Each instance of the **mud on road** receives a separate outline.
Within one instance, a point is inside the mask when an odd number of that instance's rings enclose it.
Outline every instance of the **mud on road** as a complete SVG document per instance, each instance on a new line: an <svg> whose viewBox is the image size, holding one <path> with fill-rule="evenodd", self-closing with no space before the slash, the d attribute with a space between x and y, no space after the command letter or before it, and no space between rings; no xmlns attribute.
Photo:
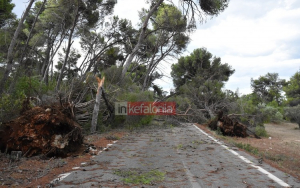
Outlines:
<svg viewBox="0 0 300 188"><path fill-rule="evenodd" d="M257 187L275 187L290 186L299 187L300 185L297 179L266 164L259 164L257 159L241 151L233 151L219 144L201 132L193 124L187 124L177 127L158 129L155 127L141 130L124 137L107 150L96 156L90 161L82 166L78 169L71 172L64 178L51 183L56 187L152 187ZM232 153L237 153L245 157L244 161L238 156ZM249 160L251 165L246 163L245 160ZM261 168L267 171L257 170Z"/></svg>

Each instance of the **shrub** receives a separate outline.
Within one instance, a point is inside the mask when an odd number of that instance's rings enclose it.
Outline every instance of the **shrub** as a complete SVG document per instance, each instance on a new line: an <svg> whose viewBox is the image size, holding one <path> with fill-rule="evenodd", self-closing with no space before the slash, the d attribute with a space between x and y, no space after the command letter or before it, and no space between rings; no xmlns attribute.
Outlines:
<svg viewBox="0 0 300 188"><path fill-rule="evenodd" d="M1 119L0 125L4 122L8 121L18 116L20 112L22 103L25 97L24 93L19 93L18 95L14 95L4 94L0 98L0 121Z"/></svg>
<svg viewBox="0 0 300 188"><path fill-rule="evenodd" d="M270 106L263 104L259 104L257 108L258 108L258 114L260 114L262 118L263 123L274 122L278 123L279 122L283 121L283 115L281 114L279 109L275 107Z"/></svg>
<svg viewBox="0 0 300 188"><path fill-rule="evenodd" d="M264 126L256 126L255 129L255 133L257 136L266 137L269 135L267 133Z"/></svg>
<svg viewBox="0 0 300 188"><path fill-rule="evenodd" d="M288 119L292 122L294 122L298 124L298 125L300 129L300 105L296 105L298 106L284 108L285 116Z"/></svg>

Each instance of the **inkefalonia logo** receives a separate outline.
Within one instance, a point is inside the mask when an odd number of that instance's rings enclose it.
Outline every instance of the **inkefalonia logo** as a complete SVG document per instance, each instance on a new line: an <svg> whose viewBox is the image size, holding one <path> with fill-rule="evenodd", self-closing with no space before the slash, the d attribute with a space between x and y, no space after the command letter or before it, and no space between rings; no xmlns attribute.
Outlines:
<svg viewBox="0 0 300 188"><path fill-rule="evenodd" d="M116 102L115 105L115 115L175 115L176 113L176 103L174 102Z"/></svg>

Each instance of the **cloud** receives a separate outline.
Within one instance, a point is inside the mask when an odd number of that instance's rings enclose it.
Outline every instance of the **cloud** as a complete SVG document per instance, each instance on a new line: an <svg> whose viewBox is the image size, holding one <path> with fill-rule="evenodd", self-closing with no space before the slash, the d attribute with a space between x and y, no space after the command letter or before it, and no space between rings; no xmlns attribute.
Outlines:
<svg viewBox="0 0 300 188"><path fill-rule="evenodd" d="M119 16L121 18L126 18L132 21L133 26L137 26L137 24L139 21L138 11L141 11L142 8L148 8L150 4L146 4L145 1L139 0L140 1L134 0L129 0L123 1L125 0L119 0L114 9L114 14Z"/></svg>
<svg viewBox="0 0 300 188"><path fill-rule="evenodd" d="M189 53L198 48L205 47L214 55L221 58L223 63L229 63L236 71L229 81L226 85L227 89L235 90L237 87L242 92L251 93L250 82L250 78L257 78L268 73L279 73L280 78L289 79L300 67L300 57L299 53L300 45L300 25L297 24L300 17L300 5L299 1L286 1L282 0L278 1L270 0L263 1L255 0L251 1L243 0L231 0L228 9L212 20L208 21L208 26L200 27L192 36L192 41L189 46Z"/></svg>

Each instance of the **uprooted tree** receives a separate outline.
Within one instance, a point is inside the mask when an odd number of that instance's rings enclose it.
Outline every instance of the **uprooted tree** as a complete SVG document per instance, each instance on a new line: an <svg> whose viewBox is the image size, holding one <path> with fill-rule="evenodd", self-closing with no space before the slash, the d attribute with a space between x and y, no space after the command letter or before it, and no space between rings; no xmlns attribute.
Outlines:
<svg viewBox="0 0 300 188"><path fill-rule="evenodd" d="M0 148L2 152L22 151L23 155L29 157L35 155L43 154L46 156L66 156L70 153L75 152L80 147L83 142L82 128L80 126L75 120L74 113L74 106L68 103L54 104L50 106L41 106L30 108L30 100L28 97L23 103L23 108L21 116L11 121L5 123L1 126L3 130L0 130Z"/></svg>
<svg viewBox="0 0 300 188"><path fill-rule="evenodd" d="M247 126L241 123L235 118L229 116L223 115L223 111L219 111L216 118L213 120L209 122L208 126L213 130L220 130L222 134L226 136L230 136L247 137L248 135L247 130Z"/></svg>

